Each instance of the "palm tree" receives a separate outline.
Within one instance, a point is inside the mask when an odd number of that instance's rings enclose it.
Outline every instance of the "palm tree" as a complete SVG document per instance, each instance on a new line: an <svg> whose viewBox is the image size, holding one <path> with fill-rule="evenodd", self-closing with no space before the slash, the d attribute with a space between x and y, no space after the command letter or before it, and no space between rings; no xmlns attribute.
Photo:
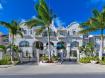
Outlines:
<svg viewBox="0 0 105 78"><path fill-rule="evenodd" d="M81 24L80 27L83 28L80 32L80 33L85 34L95 31L99 30L101 33L100 32L101 36L100 34L101 42L99 55L99 59L102 60L102 54L104 50L104 37L103 33L104 35L105 23L105 6L101 12L99 12L99 11L95 9L94 11L93 9L93 16L87 21Z"/></svg>
<svg viewBox="0 0 105 78"><path fill-rule="evenodd" d="M0 45L0 50L5 53L6 53L6 47L4 45Z"/></svg>
<svg viewBox="0 0 105 78"><path fill-rule="evenodd" d="M27 22L26 21L27 26L32 27L30 28L35 27L39 27L36 32L38 33L36 34L41 34L43 31L47 29L48 39L48 48L49 56L49 60L51 60L50 47L50 26L51 26L54 15L52 14L45 1L46 0L38 0L40 1L36 4L35 8L36 8L37 15L36 18L34 18L30 20Z"/></svg>
<svg viewBox="0 0 105 78"><path fill-rule="evenodd" d="M9 30L9 34L11 38L10 44L11 48L11 61L13 64L13 46L11 45L14 45L14 40L16 35L18 34L22 36L22 32L20 30L20 26L18 22L14 20L10 23L4 22L5 21L0 21L0 25L1 25L8 28Z"/></svg>

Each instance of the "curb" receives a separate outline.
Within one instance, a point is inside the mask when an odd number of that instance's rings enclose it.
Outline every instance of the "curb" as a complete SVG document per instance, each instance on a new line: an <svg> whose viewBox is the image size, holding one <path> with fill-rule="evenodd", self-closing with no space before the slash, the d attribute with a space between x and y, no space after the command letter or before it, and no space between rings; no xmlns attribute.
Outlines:
<svg viewBox="0 0 105 78"><path fill-rule="evenodd" d="M0 68L8 68L13 66L15 65L0 65Z"/></svg>

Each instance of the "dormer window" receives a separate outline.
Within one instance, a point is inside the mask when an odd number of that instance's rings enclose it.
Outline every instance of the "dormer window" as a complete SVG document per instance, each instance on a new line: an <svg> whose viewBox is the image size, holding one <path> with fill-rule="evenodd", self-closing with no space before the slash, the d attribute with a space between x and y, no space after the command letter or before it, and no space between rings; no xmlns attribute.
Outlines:
<svg viewBox="0 0 105 78"><path fill-rule="evenodd" d="M70 33L68 31L68 35L70 35Z"/></svg>
<svg viewBox="0 0 105 78"><path fill-rule="evenodd" d="M19 47L29 47L29 42L27 41L22 41L19 43Z"/></svg>
<svg viewBox="0 0 105 78"><path fill-rule="evenodd" d="M76 31L73 31L73 35L76 35Z"/></svg>
<svg viewBox="0 0 105 78"><path fill-rule="evenodd" d="M32 30L30 30L30 34L32 34Z"/></svg>
<svg viewBox="0 0 105 78"><path fill-rule="evenodd" d="M47 37L48 33L47 35L47 31L46 30L43 34L44 37Z"/></svg>
<svg viewBox="0 0 105 78"><path fill-rule="evenodd" d="M24 34L27 34L27 31L25 30L23 30Z"/></svg>
<svg viewBox="0 0 105 78"><path fill-rule="evenodd" d="M21 27L21 31L25 34L27 34L27 31L22 28Z"/></svg>
<svg viewBox="0 0 105 78"><path fill-rule="evenodd" d="M59 33L60 35L65 36L65 32L63 31L59 31Z"/></svg>

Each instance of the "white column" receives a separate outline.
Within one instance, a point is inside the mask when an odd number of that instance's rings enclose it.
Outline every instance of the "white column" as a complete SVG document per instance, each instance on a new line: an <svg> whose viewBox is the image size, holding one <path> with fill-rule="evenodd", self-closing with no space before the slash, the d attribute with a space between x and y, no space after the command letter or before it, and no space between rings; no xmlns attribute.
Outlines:
<svg viewBox="0 0 105 78"><path fill-rule="evenodd" d="M79 62L80 56L79 49L77 49L77 62Z"/></svg>
<svg viewBox="0 0 105 78"><path fill-rule="evenodd" d="M36 50L36 51L37 63L38 65L40 61L39 58L39 49Z"/></svg>
<svg viewBox="0 0 105 78"><path fill-rule="evenodd" d="M57 57L57 42L54 42L55 54Z"/></svg>
<svg viewBox="0 0 105 78"><path fill-rule="evenodd" d="M70 44L67 44L66 51L67 49L67 54L66 58L70 58Z"/></svg>
<svg viewBox="0 0 105 78"><path fill-rule="evenodd" d="M44 50L48 47L46 47L46 43L43 43L43 48L44 46L43 53L44 55L45 53L46 50Z"/></svg>
<svg viewBox="0 0 105 78"><path fill-rule="evenodd" d="M23 61L22 53L23 52L19 53L20 62L22 63Z"/></svg>

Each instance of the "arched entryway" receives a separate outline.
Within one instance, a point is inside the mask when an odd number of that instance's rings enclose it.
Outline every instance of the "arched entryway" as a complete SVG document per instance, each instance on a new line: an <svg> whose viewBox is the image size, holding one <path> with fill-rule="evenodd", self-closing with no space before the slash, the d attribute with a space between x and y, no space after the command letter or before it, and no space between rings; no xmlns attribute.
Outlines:
<svg viewBox="0 0 105 78"><path fill-rule="evenodd" d="M75 41L74 40L71 44L70 49L71 47L70 52L70 57L73 58L77 58L78 54L77 56L77 51L79 46L79 42Z"/></svg>
<svg viewBox="0 0 105 78"><path fill-rule="evenodd" d="M50 53L48 51L48 41L46 44L46 51L48 56L50 54L50 56L56 55L55 49L57 48L54 47L54 43L52 42L50 42L49 46L50 44Z"/></svg>
<svg viewBox="0 0 105 78"><path fill-rule="evenodd" d="M64 53L64 57L66 57L67 54L66 47L67 46L65 42L61 41L57 43L57 45L56 49L57 47L58 57L60 57L60 53L63 52Z"/></svg>
<svg viewBox="0 0 105 78"><path fill-rule="evenodd" d="M25 41L20 41L19 43L19 47L22 49L21 54L22 54L22 58L27 58L32 57L32 55L29 49L30 48L30 44L29 41L23 40Z"/></svg>
<svg viewBox="0 0 105 78"><path fill-rule="evenodd" d="M39 56L39 59L44 53L43 52L44 46L42 42L41 41L37 41L33 43L33 56L36 57L37 57L37 52Z"/></svg>

